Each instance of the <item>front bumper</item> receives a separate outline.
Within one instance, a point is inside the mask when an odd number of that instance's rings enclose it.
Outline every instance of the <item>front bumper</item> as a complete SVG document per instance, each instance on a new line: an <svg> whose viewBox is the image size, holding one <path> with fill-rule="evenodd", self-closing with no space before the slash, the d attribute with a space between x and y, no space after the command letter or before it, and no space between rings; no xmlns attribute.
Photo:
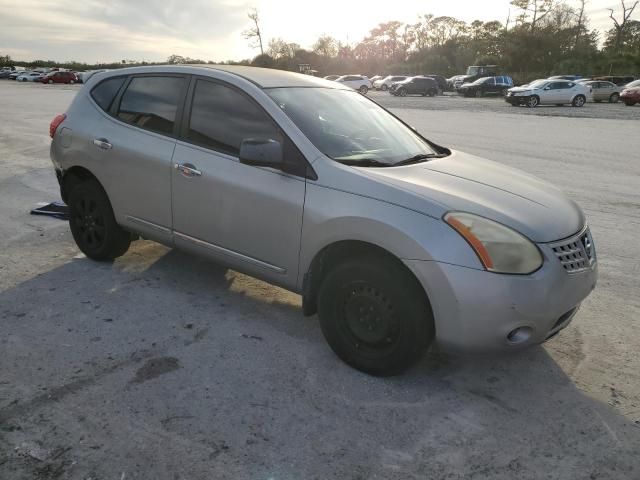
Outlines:
<svg viewBox="0 0 640 480"><path fill-rule="evenodd" d="M509 95L507 94L504 98L507 103L509 103L513 105L522 105L526 104L526 99L527 101L528 96L519 96Z"/></svg>
<svg viewBox="0 0 640 480"><path fill-rule="evenodd" d="M507 275L432 261L407 260L403 261L422 284L430 300L434 316L437 342L448 349L472 351L512 350L544 342L569 324L581 303L595 287L597 280L597 263L578 273L566 273L549 245L539 244L545 260L543 266L531 275ZM509 338L509 333L524 326L528 332L526 340L515 342Z"/></svg>

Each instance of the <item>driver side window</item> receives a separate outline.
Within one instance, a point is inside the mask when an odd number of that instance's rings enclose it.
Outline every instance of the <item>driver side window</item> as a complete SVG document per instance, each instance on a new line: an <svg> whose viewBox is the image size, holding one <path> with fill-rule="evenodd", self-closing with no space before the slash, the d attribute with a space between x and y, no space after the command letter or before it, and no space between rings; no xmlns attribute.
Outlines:
<svg viewBox="0 0 640 480"><path fill-rule="evenodd" d="M198 79L195 87L186 136L188 141L206 147L234 156L238 156L242 140L249 138L264 138L276 140L282 142L283 138L274 122L261 108L245 95L226 85Z"/></svg>

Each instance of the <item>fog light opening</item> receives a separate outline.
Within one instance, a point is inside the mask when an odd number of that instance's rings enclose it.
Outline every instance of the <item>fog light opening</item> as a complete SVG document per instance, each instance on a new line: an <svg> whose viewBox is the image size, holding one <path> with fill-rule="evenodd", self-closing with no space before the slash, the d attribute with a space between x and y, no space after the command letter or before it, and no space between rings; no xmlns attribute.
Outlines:
<svg viewBox="0 0 640 480"><path fill-rule="evenodd" d="M514 329L508 333L507 338L508 342L514 345L521 344L527 342L531 337L533 330L531 327L523 326L525 327L519 327Z"/></svg>

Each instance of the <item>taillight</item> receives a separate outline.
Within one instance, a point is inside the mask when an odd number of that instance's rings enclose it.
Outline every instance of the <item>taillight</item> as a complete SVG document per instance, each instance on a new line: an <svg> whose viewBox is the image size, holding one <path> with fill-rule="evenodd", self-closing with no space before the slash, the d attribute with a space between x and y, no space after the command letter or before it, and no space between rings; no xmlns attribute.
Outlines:
<svg viewBox="0 0 640 480"><path fill-rule="evenodd" d="M49 130L49 134L51 138L53 138L59 125L66 119L66 114L59 114L54 118L50 124Z"/></svg>

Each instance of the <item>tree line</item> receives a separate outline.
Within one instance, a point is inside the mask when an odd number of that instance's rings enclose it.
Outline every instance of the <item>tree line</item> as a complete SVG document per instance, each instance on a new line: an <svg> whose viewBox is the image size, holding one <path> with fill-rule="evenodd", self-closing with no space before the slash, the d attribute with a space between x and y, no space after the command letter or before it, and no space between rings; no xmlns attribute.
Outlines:
<svg viewBox="0 0 640 480"><path fill-rule="evenodd" d="M512 0L513 18L483 22L478 20L468 23L450 16L419 15L413 23L390 21L379 24L357 43L345 43L324 34L308 49L279 37L264 41L258 10L249 11L250 27L241 34L260 52L255 58L239 61L215 62L174 55L170 56L165 63L175 64L220 63L249 65L298 71L301 65L308 65L320 75L358 73L371 75L396 73L415 74L437 73L446 76L464 72L466 66L474 64L495 64L521 82L554 74L604 75L609 74L636 74L640 72L640 21L630 19L640 1L621 0L618 8L607 9L612 25L604 34L590 27L587 12L588 0ZM32 68L54 64L74 70L80 70L154 64L147 62L123 61L118 63L90 65L74 62L64 64L39 60L20 64ZM0 66L12 64L13 60L7 56L0 56Z"/></svg>

